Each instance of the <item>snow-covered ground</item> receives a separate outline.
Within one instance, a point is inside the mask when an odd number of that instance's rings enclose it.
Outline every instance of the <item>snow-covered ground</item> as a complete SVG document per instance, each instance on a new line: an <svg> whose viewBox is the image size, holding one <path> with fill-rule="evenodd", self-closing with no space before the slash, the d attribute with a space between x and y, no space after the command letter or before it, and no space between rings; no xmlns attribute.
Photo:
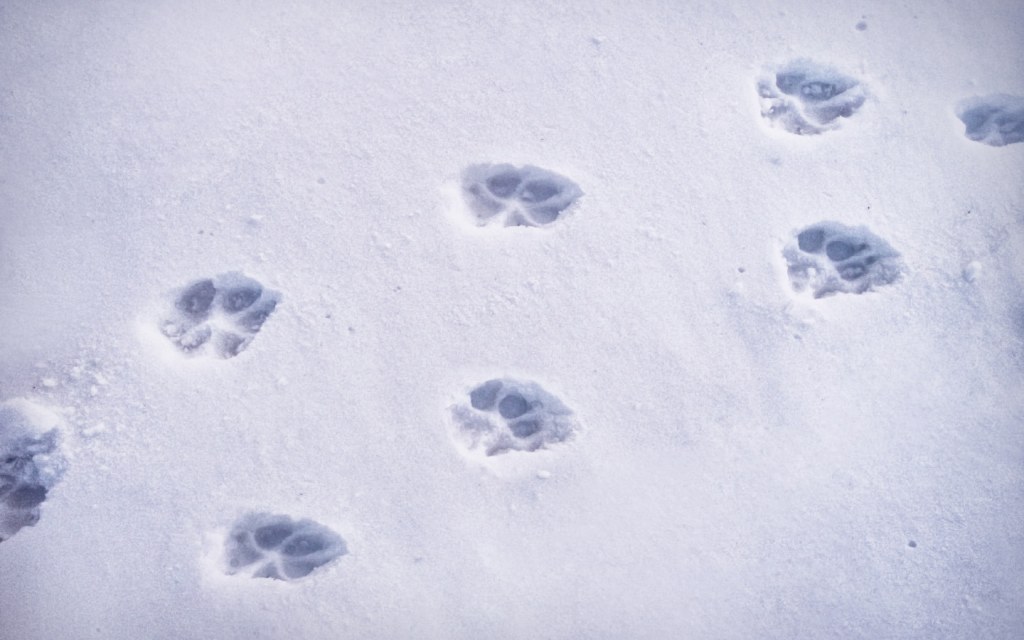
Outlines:
<svg viewBox="0 0 1024 640"><path fill-rule="evenodd" d="M1024 3L1012 0L829 3L801 2L24 2L0 2L0 393L6 487L0 547L0 638L971 638L1024 638L1024 144L1013 144L1024 87ZM26 434L60 436L52 452Z"/></svg>

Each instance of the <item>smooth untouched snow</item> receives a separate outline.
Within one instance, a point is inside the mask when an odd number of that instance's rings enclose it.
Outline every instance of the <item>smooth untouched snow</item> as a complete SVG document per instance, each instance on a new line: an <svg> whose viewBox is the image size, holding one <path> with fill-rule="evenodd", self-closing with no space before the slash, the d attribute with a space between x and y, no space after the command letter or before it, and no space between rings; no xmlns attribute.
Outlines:
<svg viewBox="0 0 1024 640"><path fill-rule="evenodd" d="M0 544L0 638L999 638L1024 638L1024 144L1014 144L1012 98L1024 95L1024 4L1014 0L856 3L847 10L812 2L139 3L3 2L0 8L0 396L59 414L66 471L40 506L40 521ZM487 456L468 449L453 420L453 406L477 417L469 394L491 379L517 381L541 400L557 399L573 426L534 450L514 439L512 423L485 422L508 447ZM574 199L551 220L479 226L462 191L472 166L530 167L565 180ZM276 522L305 522L333 557L295 580L253 577L226 567L230 536ZM841 282L847 253L879 241L895 270L866 289L796 292L787 256L799 258L810 283L825 271ZM798 235L823 223L865 234L839 238L851 246L800 253ZM256 325L242 319L248 299L275 301ZM793 131L797 116L821 130Z"/></svg>

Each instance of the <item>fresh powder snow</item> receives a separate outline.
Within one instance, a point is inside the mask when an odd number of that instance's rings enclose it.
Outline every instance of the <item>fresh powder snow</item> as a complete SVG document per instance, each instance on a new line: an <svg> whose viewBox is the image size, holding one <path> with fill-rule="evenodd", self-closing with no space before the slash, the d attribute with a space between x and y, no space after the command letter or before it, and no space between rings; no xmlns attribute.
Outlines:
<svg viewBox="0 0 1024 640"><path fill-rule="evenodd" d="M238 638L1018 639L1024 637L1024 119L1024 4L1018 0L813 2L436 2L0 1L0 640Z"/></svg>

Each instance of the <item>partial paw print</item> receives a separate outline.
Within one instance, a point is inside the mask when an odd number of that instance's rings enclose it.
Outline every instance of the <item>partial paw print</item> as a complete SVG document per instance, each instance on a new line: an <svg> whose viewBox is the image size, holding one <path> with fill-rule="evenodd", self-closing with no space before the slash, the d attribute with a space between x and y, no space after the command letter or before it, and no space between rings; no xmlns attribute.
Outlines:
<svg viewBox="0 0 1024 640"><path fill-rule="evenodd" d="M346 543L338 534L325 526L309 519L294 520L288 516L265 513L251 513L242 517L231 530L225 543L225 570L227 574L289 581L302 578L347 553Z"/></svg>
<svg viewBox="0 0 1024 640"><path fill-rule="evenodd" d="M518 168L510 164L482 164L470 166L464 171L462 185L464 196L478 226L519 226L544 227L556 222L582 194L581 189L573 182L563 176L541 168L528 165Z"/></svg>
<svg viewBox="0 0 1024 640"><path fill-rule="evenodd" d="M450 407L456 438L468 452L482 452L488 457L512 451L534 451L569 439L577 429L572 411L559 400L535 383L504 378L488 380L470 390L465 401Z"/></svg>
<svg viewBox="0 0 1024 640"><path fill-rule="evenodd" d="M839 127L841 118L850 118L866 101L866 94L860 82L832 68L807 60L795 60L783 66L766 71L758 82L757 87L760 98L762 116L772 125L798 135L819 134Z"/></svg>
<svg viewBox="0 0 1024 640"><path fill-rule="evenodd" d="M981 97L974 97L961 101L957 106L956 113L965 126L965 136L971 140L992 146L1003 146L1024 141L1024 97L1000 94Z"/></svg>
<svg viewBox="0 0 1024 640"><path fill-rule="evenodd" d="M60 479L66 467L66 463L58 448L60 418L48 410L26 400L19 399L0 403L0 542L12 536L24 527L36 525L40 518L40 506L45 500L49 491Z"/></svg>
<svg viewBox="0 0 1024 640"><path fill-rule="evenodd" d="M280 299L279 293L264 288L259 282L240 273L232 272L196 281L176 292L173 297L173 311L161 325L162 333L186 355L207 355L225 359L237 356L249 345L276 307Z"/></svg>
<svg viewBox="0 0 1024 640"><path fill-rule="evenodd" d="M787 262L789 279L796 292L811 291L815 299L841 292L860 294L879 286L893 283L901 276L902 266L898 253L886 242L863 227L853 228L834 222L821 222L801 230L783 252Z"/></svg>

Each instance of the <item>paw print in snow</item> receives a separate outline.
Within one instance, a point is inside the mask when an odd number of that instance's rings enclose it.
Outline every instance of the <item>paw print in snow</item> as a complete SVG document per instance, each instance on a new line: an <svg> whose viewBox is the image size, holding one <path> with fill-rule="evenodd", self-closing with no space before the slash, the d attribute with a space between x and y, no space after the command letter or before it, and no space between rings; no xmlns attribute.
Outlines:
<svg viewBox="0 0 1024 640"><path fill-rule="evenodd" d="M483 452L487 457L515 450L532 451L569 439L577 429L572 411L559 400L533 382L508 379L491 379L469 390L467 401L451 406L451 411L456 440L469 452Z"/></svg>
<svg viewBox="0 0 1024 640"><path fill-rule="evenodd" d="M899 277L903 268L898 253L884 241L864 228L853 228L834 222L821 222L806 228L798 233L793 241L783 251L788 267L788 274L794 290L798 292L811 291L816 299L840 292L861 294L876 286L894 283Z"/></svg>
<svg viewBox="0 0 1024 640"><path fill-rule="evenodd" d="M318 568L327 564L347 553L346 543L338 534L323 525L309 519L295 520L287 516L264 513L251 513L241 518L230 531L225 546L226 573L230 575L242 574L247 576L290 581L307 576Z"/></svg>
<svg viewBox="0 0 1024 640"><path fill-rule="evenodd" d="M58 448L60 418L53 413L26 400L19 399L0 403L0 542L12 536L24 527L36 525L40 517L40 506L45 500L50 489L59 481L65 470L66 463Z"/></svg>
<svg viewBox="0 0 1024 640"><path fill-rule="evenodd" d="M555 222L583 193L575 183L560 175L538 167L528 165L518 168L508 164L481 164L468 167L463 173L463 189L464 195L478 226L520 226L543 227Z"/></svg>
<svg viewBox="0 0 1024 640"><path fill-rule="evenodd" d="M982 97L973 97L960 102L957 107L957 115L964 124L966 138L992 146L1003 146L1024 141L1024 97L1001 94Z"/></svg>
<svg viewBox="0 0 1024 640"><path fill-rule="evenodd" d="M766 71L757 85L761 103L761 115L772 125L798 135L818 134L839 127L839 118L849 118L862 106L866 98L865 91L858 81L833 69L808 60L795 60L781 67Z"/></svg>
<svg viewBox="0 0 1024 640"><path fill-rule="evenodd" d="M193 282L173 296L173 312L162 324L162 333L186 355L210 355L225 359L237 356L250 344L280 300L280 295L276 292L265 289L259 282L240 273L234 272Z"/></svg>

